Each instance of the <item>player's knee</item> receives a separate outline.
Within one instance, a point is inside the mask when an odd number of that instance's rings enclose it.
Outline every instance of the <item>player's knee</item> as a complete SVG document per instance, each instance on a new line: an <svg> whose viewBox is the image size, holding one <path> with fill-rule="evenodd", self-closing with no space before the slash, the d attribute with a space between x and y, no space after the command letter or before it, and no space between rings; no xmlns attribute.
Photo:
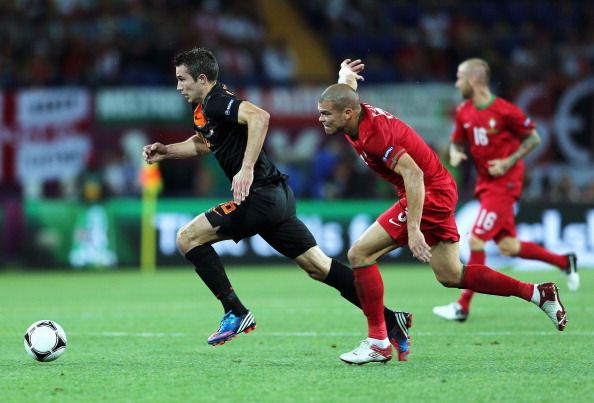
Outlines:
<svg viewBox="0 0 594 403"><path fill-rule="evenodd" d="M186 239L186 231L185 227L181 227L177 232L176 237L176 244L178 249L180 253L185 254L188 250L188 243Z"/></svg>
<svg viewBox="0 0 594 403"><path fill-rule="evenodd" d="M323 281L325 278L327 273L322 270L314 261L301 259L297 259L295 260L301 269L303 269L308 275L308 276L315 280L319 281Z"/></svg>
<svg viewBox="0 0 594 403"><path fill-rule="evenodd" d="M507 246L503 245L499 246L499 251L502 256L513 256L513 250Z"/></svg>
<svg viewBox="0 0 594 403"><path fill-rule="evenodd" d="M519 243L517 242L513 242L516 240L505 240L498 243L498 246L500 254L504 256L517 256L519 252Z"/></svg>
<svg viewBox="0 0 594 403"><path fill-rule="evenodd" d="M327 277L332 262L330 258L324 254L318 246L316 246L311 248L307 251L294 259L294 260L313 280L322 281Z"/></svg>
<svg viewBox="0 0 594 403"><path fill-rule="evenodd" d="M484 250L485 242L482 240L473 236L474 237L470 237L469 241L469 245L471 250L476 251Z"/></svg>
<svg viewBox="0 0 594 403"><path fill-rule="evenodd" d="M458 288L460 284L460 279L457 277L452 275L436 274L436 278L444 287L449 288Z"/></svg>
<svg viewBox="0 0 594 403"><path fill-rule="evenodd" d="M181 227L178 231L176 235L176 244L179 251L183 254L187 253L192 248L199 245L193 231L186 225Z"/></svg>
<svg viewBox="0 0 594 403"><path fill-rule="evenodd" d="M309 276L310 277L315 280L319 281L323 281L326 277L327 273L326 273L315 266L309 266L311 267L303 268Z"/></svg>
<svg viewBox="0 0 594 403"><path fill-rule="evenodd" d="M347 257L352 268L353 267L357 267L366 264L366 257L359 247L358 243L356 241L349 249L347 253Z"/></svg>
<svg viewBox="0 0 594 403"><path fill-rule="evenodd" d="M451 288L458 288L461 283L462 271L461 273L462 267L460 263L459 267L453 268L447 268L433 267L434 274L438 282L440 282L444 287Z"/></svg>

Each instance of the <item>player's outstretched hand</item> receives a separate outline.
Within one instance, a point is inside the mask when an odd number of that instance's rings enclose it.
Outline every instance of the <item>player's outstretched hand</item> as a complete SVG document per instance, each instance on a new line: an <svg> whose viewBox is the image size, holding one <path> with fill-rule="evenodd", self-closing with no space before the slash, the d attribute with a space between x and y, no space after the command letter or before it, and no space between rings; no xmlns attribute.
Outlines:
<svg viewBox="0 0 594 403"><path fill-rule="evenodd" d="M339 77L344 76L352 76L357 80L364 81L364 77L359 74L364 70L365 66L360 59L353 60L349 59L344 59L340 66Z"/></svg>
<svg viewBox="0 0 594 403"><path fill-rule="evenodd" d="M167 152L167 147L161 143L152 143L154 144L147 145L143 147L143 158L147 163L151 164L162 160L166 158Z"/></svg>

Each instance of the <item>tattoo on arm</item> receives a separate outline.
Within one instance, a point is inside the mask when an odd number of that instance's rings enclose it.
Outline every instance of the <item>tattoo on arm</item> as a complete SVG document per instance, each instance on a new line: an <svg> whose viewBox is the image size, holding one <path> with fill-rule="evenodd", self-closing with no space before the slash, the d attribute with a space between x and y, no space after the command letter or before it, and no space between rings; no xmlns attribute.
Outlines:
<svg viewBox="0 0 594 403"><path fill-rule="evenodd" d="M529 153L540 144L540 138L535 130L533 133L522 142L520 146L513 154L508 157L508 160L511 167L518 161L525 157Z"/></svg>

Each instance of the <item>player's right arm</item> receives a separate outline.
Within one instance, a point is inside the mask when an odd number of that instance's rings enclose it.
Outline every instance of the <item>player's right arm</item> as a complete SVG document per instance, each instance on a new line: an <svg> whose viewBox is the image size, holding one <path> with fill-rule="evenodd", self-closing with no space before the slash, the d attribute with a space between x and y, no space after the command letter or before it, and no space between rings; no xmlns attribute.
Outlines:
<svg viewBox="0 0 594 403"><path fill-rule="evenodd" d="M451 141L449 148L449 162L453 167L457 167L462 161L467 160L467 156L464 149L463 145Z"/></svg>
<svg viewBox="0 0 594 403"><path fill-rule="evenodd" d="M460 111L462 104L457 109L455 117L454 126L454 130L450 136L449 155L449 162L451 166L456 167L463 161L468 158L465 152L466 135L463 123L462 123L460 115Z"/></svg>
<svg viewBox="0 0 594 403"><path fill-rule="evenodd" d="M408 245L415 258L422 262L426 263L430 261L431 257L430 247L426 242L423 234L420 229L421 220L425 196L424 176L423 172L413 159L408 153L404 153L398 160L393 170L403 178L407 202L407 221Z"/></svg>
<svg viewBox="0 0 594 403"><path fill-rule="evenodd" d="M364 77L358 74L363 71L365 66L360 59L353 60L349 59L345 59L340 66L338 83L344 84L348 85L356 91L358 86L357 80L364 81Z"/></svg>
<svg viewBox="0 0 594 403"><path fill-rule="evenodd" d="M182 142L166 145L157 142L143 147L143 159L149 164L161 161L167 159L181 159L199 156L210 153L210 149L204 141L202 137L198 135L195 135Z"/></svg>

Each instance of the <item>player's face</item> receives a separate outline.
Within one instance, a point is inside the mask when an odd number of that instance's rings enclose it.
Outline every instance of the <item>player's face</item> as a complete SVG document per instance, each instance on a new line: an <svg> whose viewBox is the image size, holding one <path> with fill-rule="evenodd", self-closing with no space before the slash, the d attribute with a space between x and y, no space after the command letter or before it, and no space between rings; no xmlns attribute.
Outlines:
<svg viewBox="0 0 594 403"><path fill-rule="evenodd" d="M192 76L190 75L186 66L185 65L176 66L177 89L187 100L190 103L202 102L204 98L204 92L205 88L204 81L199 75L198 80L194 80Z"/></svg>
<svg viewBox="0 0 594 403"><path fill-rule="evenodd" d="M334 104L329 101L323 101L322 103L318 103L319 118L319 122L322 123L324 130L326 134L331 135L335 134L338 132L344 132L344 129L347 123L347 117L344 111L342 112L334 108Z"/></svg>
<svg viewBox="0 0 594 403"><path fill-rule="evenodd" d="M468 79L468 74L465 69L463 65L459 65L457 72L457 80L455 86L458 90L464 99L468 99L472 98L473 94L473 89Z"/></svg>

